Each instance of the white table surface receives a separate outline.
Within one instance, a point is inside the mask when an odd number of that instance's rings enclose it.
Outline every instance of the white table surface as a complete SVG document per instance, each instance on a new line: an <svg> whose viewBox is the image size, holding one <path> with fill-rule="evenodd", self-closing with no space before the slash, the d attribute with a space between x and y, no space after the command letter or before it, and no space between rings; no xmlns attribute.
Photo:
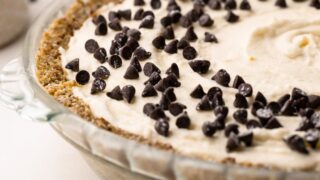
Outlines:
<svg viewBox="0 0 320 180"><path fill-rule="evenodd" d="M74 180L97 180L98 178L85 162L77 151L50 128L48 124L29 121L20 118L16 113L1 107L0 108L0 180ZM17 40L4 48L0 49L0 68L10 60L20 55L24 37L22 36ZM37 0L37 2L30 4L31 19L34 19L50 0Z"/></svg>

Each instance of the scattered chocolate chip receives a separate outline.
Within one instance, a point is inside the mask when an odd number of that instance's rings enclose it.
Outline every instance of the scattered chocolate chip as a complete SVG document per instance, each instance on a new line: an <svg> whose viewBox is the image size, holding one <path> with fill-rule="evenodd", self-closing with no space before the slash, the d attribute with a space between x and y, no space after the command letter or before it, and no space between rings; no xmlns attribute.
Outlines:
<svg viewBox="0 0 320 180"><path fill-rule="evenodd" d="M218 43L218 40L214 34L207 32L205 32L205 36L204 41L207 42L211 42Z"/></svg>
<svg viewBox="0 0 320 180"><path fill-rule="evenodd" d="M206 60L194 60L190 62L189 61L189 66L191 67L193 71L198 73L200 74L204 74L208 72L210 66L210 62Z"/></svg>
<svg viewBox="0 0 320 180"><path fill-rule="evenodd" d="M264 95L260 92L258 92L255 98L255 101L261 102L265 107L267 104L267 100Z"/></svg>
<svg viewBox="0 0 320 180"><path fill-rule="evenodd" d="M123 100L123 97L120 86L116 86L113 90L110 91L112 92L107 92L107 96L112 99L120 101L121 100Z"/></svg>
<svg viewBox="0 0 320 180"><path fill-rule="evenodd" d="M300 116L304 117L311 118L312 116L315 112L315 110L310 108L306 108L304 109L300 109L299 114Z"/></svg>
<svg viewBox="0 0 320 180"><path fill-rule="evenodd" d="M291 97L294 101L295 100L299 99L303 97L307 97L307 94L305 92L298 88L293 88L291 95Z"/></svg>
<svg viewBox="0 0 320 180"><path fill-rule="evenodd" d="M139 30L135 29L129 29L126 34L130 37L131 37L138 41L139 39L140 41L141 33Z"/></svg>
<svg viewBox="0 0 320 180"><path fill-rule="evenodd" d="M212 87L208 90L207 94L209 98L209 100L213 100L215 95L218 94L224 95L223 94L222 90L218 87Z"/></svg>
<svg viewBox="0 0 320 180"><path fill-rule="evenodd" d="M120 55L123 59L128 60L131 58L133 52L132 52L131 48L127 46L123 46L120 50Z"/></svg>
<svg viewBox="0 0 320 180"><path fill-rule="evenodd" d="M180 103L171 103L169 106L169 112L174 116L176 116L182 113L185 108L186 110L186 106Z"/></svg>
<svg viewBox="0 0 320 180"><path fill-rule="evenodd" d="M168 26L166 27L165 28L163 32L162 31L162 36L166 39L170 40L175 38L174 31L172 27L173 26Z"/></svg>
<svg viewBox="0 0 320 180"><path fill-rule="evenodd" d="M110 21L108 25L112 30L117 31L121 31L122 29L122 27L120 23L119 19L115 19L112 21Z"/></svg>
<svg viewBox="0 0 320 180"><path fill-rule="evenodd" d="M209 122L205 122L202 126L202 131L204 135L208 137L212 137L215 133L216 132L216 128L213 123Z"/></svg>
<svg viewBox="0 0 320 180"><path fill-rule="evenodd" d="M149 83L145 86L145 87L142 92L142 97L150 97L157 96L158 94L154 87Z"/></svg>
<svg viewBox="0 0 320 180"><path fill-rule="evenodd" d="M111 57L110 55L109 61L108 61L110 66L116 69L122 66L122 62L121 58L117 55L112 55Z"/></svg>
<svg viewBox="0 0 320 180"><path fill-rule="evenodd" d="M161 0L151 0L150 4L153 9L157 9L161 8Z"/></svg>
<svg viewBox="0 0 320 180"><path fill-rule="evenodd" d="M240 9L243 10L251 10L251 6L248 0L242 0L240 4Z"/></svg>
<svg viewBox="0 0 320 180"><path fill-rule="evenodd" d="M72 70L70 71L78 72L79 70L79 58L77 58L73 60L66 64L65 68L68 69Z"/></svg>
<svg viewBox="0 0 320 180"><path fill-rule="evenodd" d="M133 19L136 20L142 20L144 18L143 14L144 10L140 8L140 9L137 10L134 15Z"/></svg>
<svg viewBox="0 0 320 180"><path fill-rule="evenodd" d="M154 14L153 11L144 11L142 15L143 15L143 19L144 18L148 16L151 16L154 20L155 16Z"/></svg>
<svg viewBox="0 0 320 180"><path fill-rule="evenodd" d="M214 108L214 112L215 116L219 116L219 115L225 118L227 117L228 113L229 112L228 107L224 106L217 106Z"/></svg>
<svg viewBox="0 0 320 180"><path fill-rule="evenodd" d="M180 83L175 75L175 74L172 73L170 74L165 78L163 79L166 80L168 85L171 87L180 87L181 85L181 83Z"/></svg>
<svg viewBox="0 0 320 180"><path fill-rule="evenodd" d="M97 15L99 16L95 16L92 20L92 22L96 25L100 24L101 23L105 23L106 25L107 22L104 16L102 15Z"/></svg>
<svg viewBox="0 0 320 180"><path fill-rule="evenodd" d="M120 19L120 14L119 16L118 12L113 11L109 11L108 16L109 21L112 21L116 19Z"/></svg>
<svg viewBox="0 0 320 180"><path fill-rule="evenodd" d="M176 126L181 129L188 129L190 127L191 123L191 121L187 113L185 111L184 114L183 114L177 118L176 122Z"/></svg>
<svg viewBox="0 0 320 180"><path fill-rule="evenodd" d="M192 46L188 46L183 49L183 54L184 58L188 60L192 60L192 59L196 58L197 54L197 51Z"/></svg>
<svg viewBox="0 0 320 180"><path fill-rule="evenodd" d="M240 110L235 111L233 115L233 118L238 122L242 124L246 124L247 123L247 119L248 115L247 110L243 109L238 109Z"/></svg>
<svg viewBox="0 0 320 180"><path fill-rule="evenodd" d="M150 62L148 62L144 65L143 70L144 74L149 77L153 74L151 73L157 72L159 74L161 73L160 69L154 64Z"/></svg>
<svg viewBox="0 0 320 180"><path fill-rule="evenodd" d="M304 117L303 119L302 117L302 120L299 124L298 129L297 127L296 131L306 131L310 129L313 129L314 127L314 125L310 119Z"/></svg>
<svg viewBox="0 0 320 180"><path fill-rule="evenodd" d="M143 0L134 0L134 6L141 6L145 5L145 1Z"/></svg>
<svg viewBox="0 0 320 180"><path fill-rule="evenodd" d="M91 94L95 94L103 91L106 87L106 82L104 80L100 79L95 79L93 82L91 89Z"/></svg>
<svg viewBox="0 0 320 180"><path fill-rule="evenodd" d="M234 13L233 11L229 10L228 11L228 12L226 16L225 17L226 21L231 22L229 23L234 23L238 21L239 20L239 16Z"/></svg>
<svg viewBox="0 0 320 180"><path fill-rule="evenodd" d="M81 85L84 85L88 83L90 79L90 75L86 70L82 70L78 72L75 79L76 79L76 82Z"/></svg>
<svg viewBox="0 0 320 180"><path fill-rule="evenodd" d="M319 138L320 140L320 132L316 130L311 130L307 132L304 137L306 142L312 147L310 148L317 149L317 146L319 142L320 144Z"/></svg>
<svg viewBox="0 0 320 180"><path fill-rule="evenodd" d="M180 74L178 65L176 63L172 63L170 67L170 68L167 69L166 74L168 74L168 75L172 73L178 78L180 77Z"/></svg>
<svg viewBox="0 0 320 180"><path fill-rule="evenodd" d="M231 133L228 138L226 147L227 151L227 152L231 152L237 150L240 146L240 141L236 134L232 133Z"/></svg>
<svg viewBox="0 0 320 180"><path fill-rule="evenodd" d="M213 108L214 106L214 108L218 106L222 106L226 104L225 103L224 101L221 93L216 93L211 100L209 96L209 100L211 101L212 105Z"/></svg>
<svg viewBox="0 0 320 180"><path fill-rule="evenodd" d="M166 89L163 94L167 97L168 97L168 99L172 102L176 101L177 100L176 96L174 92L174 88L170 87Z"/></svg>
<svg viewBox="0 0 320 180"><path fill-rule="evenodd" d="M287 5L286 0L276 0L275 5L276 6L280 7L281 8L287 8Z"/></svg>
<svg viewBox="0 0 320 180"><path fill-rule="evenodd" d="M214 22L208 14L204 14L199 18L199 22L200 26L207 27L208 27L212 26Z"/></svg>
<svg viewBox="0 0 320 180"><path fill-rule="evenodd" d="M86 48L87 52L92 53L94 53L99 47L98 43L93 39L88 39L90 40L86 41L85 46L85 50Z"/></svg>
<svg viewBox="0 0 320 180"><path fill-rule="evenodd" d="M151 53L147 51L143 48L142 47L138 47L134 52L134 56L136 56L136 58L140 61L146 60L147 59L151 57Z"/></svg>
<svg viewBox="0 0 320 180"><path fill-rule="evenodd" d="M157 121L156 121L155 125L155 129L157 133L165 137L168 137L169 135L169 123L166 121L168 120L160 119Z"/></svg>
<svg viewBox="0 0 320 180"><path fill-rule="evenodd" d="M151 116L149 115L155 110L156 106L155 105L151 103L148 103L144 105L143 109L143 113L147 115L147 116Z"/></svg>
<svg viewBox="0 0 320 180"><path fill-rule="evenodd" d="M93 77L94 77L98 79L106 79L110 76L110 72L107 68L103 66L100 66L92 73Z"/></svg>
<svg viewBox="0 0 320 180"><path fill-rule="evenodd" d="M248 102L246 98L246 97L239 93L238 92L235 96L235 99L233 103L234 107L239 108L247 108L249 107Z"/></svg>
<svg viewBox="0 0 320 180"><path fill-rule="evenodd" d="M320 1L318 0L311 0L310 5L312 7L317 8L315 9L320 9Z"/></svg>
<svg viewBox="0 0 320 180"><path fill-rule="evenodd" d="M248 132L243 133L238 136L240 141L244 143L245 145L249 147L252 146L253 142L253 133L252 131L248 131Z"/></svg>
<svg viewBox="0 0 320 180"><path fill-rule="evenodd" d="M216 10L220 10L221 8L221 4L220 0L209 0L208 3L208 5L211 9Z"/></svg>
<svg viewBox="0 0 320 180"><path fill-rule="evenodd" d="M130 85L127 85L123 87L122 90L122 94L124 99L129 103L131 103L135 95L136 90L135 90L134 86Z"/></svg>
<svg viewBox="0 0 320 180"><path fill-rule="evenodd" d="M158 91L163 92L169 87L170 87L168 81L166 79L162 79L154 86Z"/></svg>
<svg viewBox="0 0 320 180"><path fill-rule="evenodd" d="M133 51L134 51L140 46L137 40L131 37L130 37L126 43L126 47L127 46L130 48L131 56Z"/></svg>
<svg viewBox="0 0 320 180"><path fill-rule="evenodd" d="M160 73L158 72L154 72L150 75L149 79L144 83L146 84L150 83L152 85L156 85L161 79Z"/></svg>
<svg viewBox="0 0 320 180"><path fill-rule="evenodd" d="M223 7L227 10L232 10L237 8L237 2L234 0L226 0L225 3L225 7Z"/></svg>
<svg viewBox="0 0 320 180"><path fill-rule="evenodd" d="M208 96L205 95L198 104L196 108L198 110L205 111L212 110L213 108L209 99Z"/></svg>
<svg viewBox="0 0 320 180"><path fill-rule="evenodd" d="M175 0L170 0L168 3L167 8L165 8L169 11L178 10L180 11L181 9L178 5Z"/></svg>
<svg viewBox="0 0 320 180"><path fill-rule="evenodd" d="M114 40L111 41L111 45L109 51L109 52L111 55L115 55L119 54L120 44L119 44Z"/></svg>
<svg viewBox="0 0 320 180"><path fill-rule="evenodd" d="M280 104L277 102L270 102L267 106L273 113L274 114L278 114L280 112L281 108Z"/></svg>
<svg viewBox="0 0 320 180"><path fill-rule="evenodd" d="M253 90L251 85L247 83L243 83L239 85L238 90L239 93L246 97L248 97L252 96L252 94Z"/></svg>
<svg viewBox="0 0 320 180"><path fill-rule="evenodd" d="M263 126L267 126L266 125L268 122L273 116L273 114L271 110L266 108L260 108L262 109L258 109L256 112L256 114L260 121Z"/></svg>
<svg viewBox="0 0 320 180"><path fill-rule="evenodd" d="M251 113L255 116L256 116L256 112L258 109L265 108L265 107L261 102L255 101L254 101L252 105Z"/></svg>
<svg viewBox="0 0 320 180"><path fill-rule="evenodd" d="M252 120L248 120L246 124L246 128L249 130L257 128L262 128L262 126L257 120L251 119Z"/></svg>
<svg viewBox="0 0 320 180"><path fill-rule="evenodd" d="M192 25L192 22L189 18L185 16L181 16L179 22L182 27L187 28Z"/></svg>
<svg viewBox="0 0 320 180"><path fill-rule="evenodd" d="M214 80L219 84L223 86L228 87L231 79L229 74L226 70L222 69L220 69L212 78L212 80Z"/></svg>
<svg viewBox="0 0 320 180"><path fill-rule="evenodd" d="M178 42L177 47L179 49L184 49L186 47L190 46L190 45L189 41L188 41L183 38Z"/></svg>
<svg viewBox="0 0 320 180"><path fill-rule="evenodd" d="M96 27L95 31L95 35L100 36L102 36L107 35L108 31L108 28L106 24L104 23L99 23Z"/></svg>
<svg viewBox="0 0 320 180"><path fill-rule="evenodd" d="M300 136L296 135L292 135L287 138L283 140L286 142L286 143L290 148L291 149L300 153L305 154L309 154L309 152L306 148L304 140Z"/></svg>
<svg viewBox="0 0 320 180"><path fill-rule="evenodd" d="M232 87L238 89L241 84L245 83L245 82L241 76L237 75L234 80Z"/></svg>
<svg viewBox="0 0 320 180"><path fill-rule="evenodd" d="M163 27L167 27L167 26L171 25L172 22L171 17L167 16L166 16L162 18L161 18L160 22Z"/></svg>
<svg viewBox="0 0 320 180"><path fill-rule="evenodd" d="M198 21L200 17L203 13L203 8L200 6L194 6L194 8L187 12L186 16L193 22L194 22Z"/></svg>
<svg viewBox="0 0 320 180"><path fill-rule="evenodd" d="M197 40L198 38L195 32L194 33L194 29L191 25L187 30L185 35L184 38L184 39L192 42Z"/></svg>
<svg viewBox="0 0 320 180"><path fill-rule="evenodd" d="M272 118L268 120L268 122L264 127L267 129L275 129L283 127L276 117L272 117Z"/></svg>
<svg viewBox="0 0 320 180"><path fill-rule="evenodd" d="M294 116L295 112L296 112L296 110L293 106L293 104L292 106L293 102L292 100L288 100L282 107L281 110L281 114L287 116Z"/></svg>
<svg viewBox="0 0 320 180"><path fill-rule="evenodd" d="M177 49L178 51L177 46L177 45L179 41L177 40L173 40L165 46L164 51L170 54L174 54L177 53Z"/></svg>
<svg viewBox="0 0 320 180"><path fill-rule="evenodd" d="M157 37L152 41L153 46L158 49L164 49L165 45L166 45L165 42L165 38L161 35Z"/></svg>
<svg viewBox="0 0 320 180"><path fill-rule="evenodd" d="M195 89L190 93L190 96L194 98L201 99L205 94L205 93L201 85L199 85L201 84L197 85Z"/></svg>
<svg viewBox="0 0 320 180"><path fill-rule="evenodd" d="M156 106L154 110L150 113L150 118L155 119L153 120L158 120L162 118L166 118L166 116L163 110L160 106Z"/></svg>
<svg viewBox="0 0 320 180"><path fill-rule="evenodd" d="M154 25L154 18L151 16L149 15L143 18L141 23L139 27L140 28L152 29Z"/></svg>
<svg viewBox="0 0 320 180"><path fill-rule="evenodd" d="M308 97L308 101L311 108L317 109L320 105L320 96L316 95L309 95Z"/></svg>
<svg viewBox="0 0 320 180"><path fill-rule="evenodd" d="M127 10L119 10L118 13L120 17L126 19L127 20L131 20L131 17L132 13L130 9L125 9Z"/></svg>
<svg viewBox="0 0 320 180"><path fill-rule="evenodd" d="M133 57L130 63L130 66L132 66L139 72L143 71L142 70L140 63L136 57Z"/></svg>
<svg viewBox="0 0 320 180"><path fill-rule="evenodd" d="M119 33L117 33L114 38L114 39L119 46L121 47L125 45L128 39L128 37L125 33L121 32Z"/></svg>
<svg viewBox="0 0 320 180"><path fill-rule="evenodd" d="M134 79L138 79L139 78L139 74L138 70L133 66L131 64L127 69L124 75L125 80L126 79L130 79L130 80Z"/></svg>
<svg viewBox="0 0 320 180"><path fill-rule="evenodd" d="M181 17L182 16L180 11L176 10L171 10L173 11L170 11L168 16L170 17L172 23L176 23L179 22L179 21Z"/></svg>
<svg viewBox="0 0 320 180"><path fill-rule="evenodd" d="M107 61L107 53L105 49L103 48L98 48L94 53L94 58L98 60L100 63L103 63Z"/></svg>
<svg viewBox="0 0 320 180"><path fill-rule="evenodd" d="M218 115L214 121L213 120L213 124L215 128L215 129L220 130L226 129L225 128L225 119L222 115Z"/></svg>
<svg viewBox="0 0 320 180"><path fill-rule="evenodd" d="M239 128L238 130L239 126L240 125L234 124L228 124L225 129L224 133L226 137L229 137L231 133L238 134L239 134Z"/></svg>

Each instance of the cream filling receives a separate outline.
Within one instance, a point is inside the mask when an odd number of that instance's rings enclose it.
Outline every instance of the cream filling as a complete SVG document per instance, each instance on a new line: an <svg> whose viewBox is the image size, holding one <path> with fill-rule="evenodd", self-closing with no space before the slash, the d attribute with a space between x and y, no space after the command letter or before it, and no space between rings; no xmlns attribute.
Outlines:
<svg viewBox="0 0 320 180"><path fill-rule="evenodd" d="M293 87L298 87L312 94L320 94L318 75L320 67L320 51L319 47L320 39L320 12L308 6L308 2L298 3L288 2L289 9L280 9L274 6L274 1L263 2L251 1L252 12L235 10L240 16L240 22L233 24L227 23L224 19L226 11L214 11L206 7L206 11L215 21L214 27L206 28L200 27L198 23L194 23L195 30L199 40L190 44L198 50L198 59L211 60L210 72L205 75L201 76L191 70L181 51L174 55L170 55L153 47L151 42L163 29L159 22L160 18L167 14L165 1L160 9L155 11L155 25L153 29L140 29L142 36L139 42L141 46L153 53L151 58L141 63L142 67L147 62L153 62L161 69L163 78L166 70L173 62L178 64L181 76L179 80L183 85L175 90L178 101L188 106L187 111L192 121L192 126L190 130L178 129L175 124L175 118L170 113L166 113L170 118L170 137L166 138L157 134L154 129L154 121L149 118L142 113L143 106L148 102L155 103L159 102L160 97L142 98L141 94L144 87L143 82L149 79L141 73L139 80L125 80L123 76L130 61L123 61L123 66L115 70L106 63L104 65L110 70L111 75L107 81L107 87L103 93L91 96L90 91L93 77L87 85L73 88L74 94L90 105L92 111L96 116L105 118L115 126L150 139L170 144L179 152L183 154L218 161L231 157L236 159L237 163L250 163L254 165L262 165L289 170L306 169L320 170L320 151L312 151L310 155L303 155L289 149L282 140L284 136L294 133L300 121L300 117L278 117L284 128L272 130L254 129L254 146L239 152L227 153L225 149L226 141L223 131L215 134L213 138L206 138L201 131L202 124L207 121L213 121L215 117L212 111L206 112L198 112L195 108L199 101L190 97L190 92L200 83L206 90L214 86L220 86L210 79L215 72L222 68L227 70L233 78L239 74L254 87L254 95L258 90L264 93L269 100L275 100L285 93L290 93ZM63 65L75 58L80 58L80 68L92 72L101 64L83 48L85 43L88 39L94 39L103 47L109 50L111 41L117 32L110 29L107 36L94 36L95 27L89 18L79 30L75 31L74 35L70 40L68 50L60 49ZM136 96L133 104L128 104L123 101L117 101L106 97L105 93L117 86L133 85L136 89ZM99 12L107 18L109 10L131 9L133 15L138 8L132 6L132 0L126 0L121 4L109 4L101 8ZM224 100L229 109L228 123L233 122L232 115L236 109L232 106L236 89L220 87L224 90ZM214 33L219 40L218 44L204 43L203 38L206 31ZM121 20L122 25L137 29L141 21L129 21ZM183 14L193 6L189 1L177 1L181 7ZM184 36L186 29L181 27L175 27L175 38L179 39ZM74 79L76 74L67 70L69 79ZM246 132L245 126L240 125L241 132ZM143 7L146 11L152 8L148 5Z"/></svg>

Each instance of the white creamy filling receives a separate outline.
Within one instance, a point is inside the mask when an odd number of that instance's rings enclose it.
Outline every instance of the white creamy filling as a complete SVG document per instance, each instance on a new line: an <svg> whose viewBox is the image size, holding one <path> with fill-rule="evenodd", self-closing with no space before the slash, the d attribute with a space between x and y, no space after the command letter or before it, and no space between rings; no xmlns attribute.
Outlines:
<svg viewBox="0 0 320 180"><path fill-rule="evenodd" d="M153 47L151 42L163 29L159 21L166 13L166 1L163 1L161 9L152 11L156 14L154 29L140 29L142 36L138 43L153 54L147 61L141 63L142 67L147 62L153 62L161 69L163 78L166 70L174 62L178 64L181 76L179 80L183 86L174 90L179 102L188 106L187 111L192 121L191 130L178 129L175 124L176 118L169 113L165 113L170 117L170 137L166 138L157 134L154 129L154 121L149 118L142 113L143 106L148 102L155 103L159 102L160 97L142 98L143 84L148 78L141 73L139 80L125 80L123 76L130 61L123 61L123 66L115 70L106 63L104 65L110 70L111 75L107 81L107 87L103 93L91 96L90 91L93 77L87 85L73 88L74 94L89 104L93 113L98 117L103 117L115 126L150 139L170 144L180 153L219 161L232 156L239 163L248 162L254 164L262 164L289 170L300 169L313 169L320 170L320 152L312 151L310 155L303 155L289 149L282 140L284 136L294 133L301 119L300 117L278 117L284 128L272 130L254 129L254 146L239 152L227 153L225 149L226 141L223 131L215 134L213 138L206 138L201 131L202 124L207 121L213 121L215 117L212 111L206 112L198 112L195 108L199 100L191 98L189 94L198 84L202 85L205 91L214 86L221 87L224 92L223 96L226 104L229 108L229 116L226 123L235 122L231 116L236 109L232 106L236 89L222 87L210 79L215 72L222 68L227 70L233 79L236 75L240 75L254 87L254 93L261 91L270 101L275 100L285 93L290 93L293 87L298 87L312 94L320 94L320 78L319 74L320 66L320 23L320 12L308 6L309 2L295 3L288 1L289 9L280 9L274 6L274 1L261 2L256 1L250 1L253 11L235 11L240 17L240 22L230 25L224 18L226 10L214 11L206 7L205 11L214 19L215 23L211 28L200 27L198 23L194 23L195 31L199 39L191 44L198 52L198 59L203 59L211 61L210 71L205 75L201 76L191 70L181 51L174 55L170 55ZM79 30L75 31L74 35L70 40L68 50L60 49L63 66L75 58L80 58L80 68L92 72L101 64L90 54L85 50L84 45L88 39L94 39L108 51L112 40L117 32L110 29L107 36L94 36L95 26L89 18ZM130 104L108 98L105 94L117 86L133 85L136 89L136 94L134 102ZM126 0L121 4L110 4L103 7L99 12L107 18L109 10L131 9L133 15L139 7L133 7L133 0ZM219 40L219 44L203 42L205 31L214 33ZM183 14L192 8L190 1L177 1L181 7ZM128 21L122 20L121 25L133 28L138 28L141 21ZM184 36L186 29L178 26L175 29L175 38L179 39ZM76 73L67 70L69 79L74 80ZM240 132L245 132L246 128L240 124ZM148 4L143 10L150 10L151 8Z"/></svg>

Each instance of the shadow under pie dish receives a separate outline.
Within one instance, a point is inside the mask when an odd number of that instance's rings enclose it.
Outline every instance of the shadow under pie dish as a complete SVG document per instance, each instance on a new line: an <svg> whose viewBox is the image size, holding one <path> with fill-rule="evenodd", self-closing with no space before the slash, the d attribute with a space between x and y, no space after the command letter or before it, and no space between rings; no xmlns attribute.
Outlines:
<svg viewBox="0 0 320 180"><path fill-rule="evenodd" d="M52 21L45 31L38 48L36 63L27 73L34 73L30 81L37 80L45 91L73 112L65 114L60 112L70 112L59 106L52 111L51 107L44 103L50 110L46 117L60 119L51 121L52 125L65 136L91 153L132 172L120 171L129 177L136 173L152 178L168 179L253 178L308 178L319 179L319 116L317 110L319 103L317 84L319 32L320 27L317 8L309 2L237 1L125 1L93 1L72 3L62 17ZM116 171L102 172L105 178ZM83 118L78 121L71 119L77 119L75 113Z"/></svg>

